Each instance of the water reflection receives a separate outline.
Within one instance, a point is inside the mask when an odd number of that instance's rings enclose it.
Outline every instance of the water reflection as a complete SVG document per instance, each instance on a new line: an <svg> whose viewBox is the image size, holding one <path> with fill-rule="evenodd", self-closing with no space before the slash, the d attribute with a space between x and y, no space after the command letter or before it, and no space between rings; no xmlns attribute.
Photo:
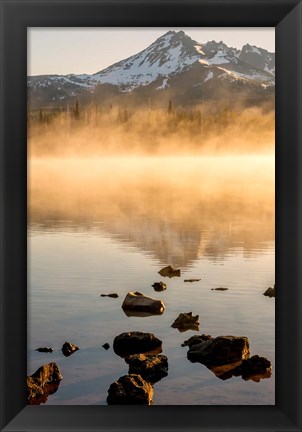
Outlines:
<svg viewBox="0 0 302 432"><path fill-rule="evenodd" d="M246 157L229 158L149 158L133 159L61 160L35 159L30 162L29 193L29 220L35 230L52 231L68 230L75 232L80 230L94 233L104 232L121 242L130 244L158 259L161 263L184 268L203 256L211 260L224 260L235 251L242 248L246 257L252 257L254 252L258 253L266 249L268 244L274 240L274 157Z"/></svg>

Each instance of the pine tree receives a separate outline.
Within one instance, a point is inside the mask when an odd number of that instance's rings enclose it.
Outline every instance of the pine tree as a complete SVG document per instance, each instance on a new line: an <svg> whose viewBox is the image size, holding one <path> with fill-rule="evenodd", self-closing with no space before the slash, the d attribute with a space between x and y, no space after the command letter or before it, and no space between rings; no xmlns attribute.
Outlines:
<svg viewBox="0 0 302 432"><path fill-rule="evenodd" d="M80 116L79 105L78 99L76 99L76 103L75 110L74 115L75 113L75 118L78 120Z"/></svg>

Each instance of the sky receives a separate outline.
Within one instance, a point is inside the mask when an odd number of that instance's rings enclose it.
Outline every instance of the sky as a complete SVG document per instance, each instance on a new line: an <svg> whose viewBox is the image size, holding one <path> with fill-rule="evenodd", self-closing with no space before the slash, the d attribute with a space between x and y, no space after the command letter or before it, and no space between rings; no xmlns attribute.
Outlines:
<svg viewBox="0 0 302 432"><path fill-rule="evenodd" d="M213 40L222 41L228 46L240 49L247 43L266 49L271 52L275 52L275 27L243 28L146 28L47 28L28 28L27 48L28 64L27 70L29 75L84 73L91 74L99 71L144 49L169 30L183 30L190 37L198 42L203 43Z"/></svg>

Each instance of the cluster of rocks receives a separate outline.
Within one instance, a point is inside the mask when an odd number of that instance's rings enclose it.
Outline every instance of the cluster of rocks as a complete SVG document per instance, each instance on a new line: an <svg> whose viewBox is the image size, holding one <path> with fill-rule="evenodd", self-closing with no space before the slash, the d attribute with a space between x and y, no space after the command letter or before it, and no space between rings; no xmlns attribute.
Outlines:
<svg viewBox="0 0 302 432"><path fill-rule="evenodd" d="M168 358L162 354L162 342L152 333L146 333L135 331L122 333L114 338L113 347L114 353L123 358L129 367L128 374L121 377L109 386L107 402L110 405L148 405L152 404L155 383L168 375ZM192 336L181 345L189 347L187 357L189 361L202 363L207 367L219 378L225 380L235 376L240 376L245 380L252 380L258 383L261 379L270 377L272 368L270 361L257 355L250 357L249 340L244 336L223 336L213 337L209 335L204 334ZM27 377L27 403L31 405L45 403L49 395L54 393L58 388L63 377L57 364L53 362L42 366L32 375ZM162 300L152 298L138 292L128 292L122 304L122 309L127 316L136 316L159 315L164 312L165 306ZM192 312L185 312L179 314L171 326L182 332L189 330L199 331L199 315L194 316ZM168 266L157 272L164 277L180 277L181 271ZM62 347L62 354L67 357L80 349L69 342L65 342ZM166 290L167 285L160 281L152 285L155 291L160 292ZM269 287L263 295L275 298L275 284L273 288ZM53 353L53 347L39 347L36 351L47 353ZM101 294L101 297L119 298L117 293ZM220 287L211 289L217 291L225 291L229 288ZM184 282L197 282L201 279L184 279ZM102 347L107 350L111 347L106 342Z"/></svg>
<svg viewBox="0 0 302 432"><path fill-rule="evenodd" d="M67 357L69 356L78 350L80 349L75 345L70 343L66 341L63 345L61 349L63 354ZM44 353L51 353L55 350L51 347L40 347L36 349L36 351Z"/></svg>
<svg viewBox="0 0 302 432"><path fill-rule="evenodd" d="M115 337L113 344L114 353L124 358L129 367L128 374L121 377L109 386L108 392L107 403L110 405L151 405L153 400L153 385L160 380L168 375L168 360L166 356L159 354L162 350L162 341L157 338L154 334L135 331L133 332L125 332Z"/></svg>
<svg viewBox="0 0 302 432"><path fill-rule="evenodd" d="M41 366L33 375L27 376L27 405L39 405L47 401L48 396L56 392L59 386L60 382L63 378L59 368L55 362L52 362ZM77 346L66 341L62 347L62 352L64 356L68 357L79 349ZM35 350L43 353L51 353L55 350L50 347L40 347Z"/></svg>
<svg viewBox="0 0 302 432"><path fill-rule="evenodd" d="M188 346L187 359L194 363L198 362L203 364L215 374L219 378L225 380L235 376L241 376L245 380L251 380L258 382L262 379L270 377L272 368L271 362L265 358L257 355L249 358L250 353L248 337L242 336L219 336L215 338L209 335L202 334L193 336L183 343L183 346Z"/></svg>

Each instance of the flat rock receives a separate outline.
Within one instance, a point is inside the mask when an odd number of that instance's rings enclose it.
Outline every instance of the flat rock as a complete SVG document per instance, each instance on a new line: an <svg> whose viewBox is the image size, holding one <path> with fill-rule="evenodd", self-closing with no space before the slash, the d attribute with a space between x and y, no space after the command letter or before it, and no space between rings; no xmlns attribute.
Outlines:
<svg viewBox="0 0 302 432"><path fill-rule="evenodd" d="M113 344L113 349L116 354L122 357L126 357L133 354L150 353L148 354L154 353L156 354L162 352L162 341L157 338L154 334L150 333L145 333L137 331L123 333L115 337Z"/></svg>
<svg viewBox="0 0 302 432"><path fill-rule="evenodd" d="M122 306L123 310L133 310L141 312L147 312L155 314L162 314L165 309L165 305L161 300L157 300L146 296L139 292L128 292L123 302Z"/></svg>
<svg viewBox="0 0 302 432"><path fill-rule="evenodd" d="M109 386L107 401L108 405L149 405L152 403L153 395L153 388L151 384L143 379L140 375L134 374L130 374L121 377L116 381Z"/></svg>
<svg viewBox="0 0 302 432"><path fill-rule="evenodd" d="M155 291L160 292L166 290L167 286L165 283L161 282L156 282L151 286L153 287Z"/></svg>
<svg viewBox="0 0 302 432"><path fill-rule="evenodd" d="M275 284L273 288L271 287L270 287L262 294L265 296L271 297L269 298L275 297Z"/></svg>
<svg viewBox="0 0 302 432"><path fill-rule="evenodd" d="M192 362L199 362L204 364L209 367L214 366L225 365L239 361L248 357L250 352L248 338L244 336L219 336L215 338L206 336L206 340L202 335L195 338L196 339L191 338L187 341L186 341L189 348L187 355L188 359Z"/></svg>
<svg viewBox="0 0 302 432"><path fill-rule="evenodd" d="M125 358L126 363L129 365L129 374L136 374L140 375L143 379L152 383L153 384L157 382L168 375L168 358L164 355L154 355L136 354Z"/></svg>
<svg viewBox="0 0 302 432"><path fill-rule="evenodd" d="M169 266L163 268L158 272L161 276L166 277L170 277L168 278L175 277L179 277L181 276L181 272L180 269L175 269L169 265Z"/></svg>
<svg viewBox="0 0 302 432"><path fill-rule="evenodd" d="M222 287L216 287L218 288L213 288L210 290L220 291L224 291L228 290L228 288Z"/></svg>
<svg viewBox="0 0 302 432"><path fill-rule="evenodd" d="M109 294L102 294L99 296L104 297L117 298L119 297L117 293L111 293Z"/></svg>
<svg viewBox="0 0 302 432"><path fill-rule="evenodd" d="M201 280L202 279L195 278L191 278L189 279L185 279L184 282L191 282L192 283L193 282L197 282Z"/></svg>
<svg viewBox="0 0 302 432"><path fill-rule="evenodd" d="M189 330L194 330L199 331L199 324L200 324L198 320L199 319L199 315L193 316L191 311L187 313L180 313L179 315L171 326L171 327L176 328L181 332L183 332Z"/></svg>
<svg viewBox="0 0 302 432"><path fill-rule="evenodd" d="M54 351L53 348L49 347L41 347L35 350L36 351L46 353L52 353Z"/></svg>
<svg viewBox="0 0 302 432"><path fill-rule="evenodd" d="M62 347L62 351L65 356L67 357L69 356L78 350L80 349L78 347L74 345L69 342L65 342Z"/></svg>
<svg viewBox="0 0 302 432"><path fill-rule="evenodd" d="M54 362L41 366L33 375L27 377L27 405L38 405L42 403L45 403L49 395L54 393L58 389L60 382L63 378L58 365Z"/></svg>

